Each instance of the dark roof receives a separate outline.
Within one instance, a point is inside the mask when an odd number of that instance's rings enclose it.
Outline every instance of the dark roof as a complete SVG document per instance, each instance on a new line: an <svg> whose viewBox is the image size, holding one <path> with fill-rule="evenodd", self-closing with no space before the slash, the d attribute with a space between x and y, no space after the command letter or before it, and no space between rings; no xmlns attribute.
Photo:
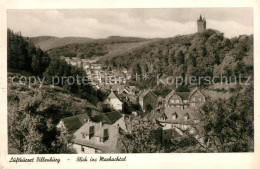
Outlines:
<svg viewBox="0 0 260 169"><path fill-rule="evenodd" d="M190 92L178 92L178 94L182 99L183 100L189 100Z"/></svg>
<svg viewBox="0 0 260 169"><path fill-rule="evenodd" d="M145 90L138 96L143 98L144 97L150 92L157 97L151 90Z"/></svg>
<svg viewBox="0 0 260 169"><path fill-rule="evenodd" d="M122 117L121 113L120 113L116 111L112 111L114 112L109 112L105 114L109 120L112 124Z"/></svg>
<svg viewBox="0 0 260 169"><path fill-rule="evenodd" d="M68 117L61 119L63 122L67 130L72 133L76 130L80 128L88 119L90 119L88 115L85 113L86 114L81 114L69 117Z"/></svg>
<svg viewBox="0 0 260 169"><path fill-rule="evenodd" d="M106 115L102 113L102 114L97 115L92 117L91 120L94 122L102 122L106 124L111 124L110 120L108 119Z"/></svg>
<svg viewBox="0 0 260 169"><path fill-rule="evenodd" d="M114 112L103 113L99 115L94 116L90 119L94 122L102 122L106 124L112 124L122 117L121 113L120 113L116 111L112 111Z"/></svg>

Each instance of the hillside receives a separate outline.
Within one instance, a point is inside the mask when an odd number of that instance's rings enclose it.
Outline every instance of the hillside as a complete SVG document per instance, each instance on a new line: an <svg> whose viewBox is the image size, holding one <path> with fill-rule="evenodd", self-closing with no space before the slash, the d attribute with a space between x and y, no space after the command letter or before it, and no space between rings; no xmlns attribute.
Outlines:
<svg viewBox="0 0 260 169"><path fill-rule="evenodd" d="M47 53L36 47L34 45L28 38L24 38L19 34L14 33L12 30L8 29L8 47L7 51L8 71L9 72L15 69L18 73L20 71L29 73L33 76L46 77L46 84L52 84L52 77L57 76L57 77L68 76L74 76L72 77L81 76L85 76L85 71L82 69L74 67L68 64L64 60L60 60L59 57L50 57ZM67 83L63 83L59 81L60 83L56 85L72 93L77 95L91 103L95 105L100 99L101 93L95 90L89 85L78 85L74 83L70 85Z"/></svg>
<svg viewBox="0 0 260 169"><path fill-rule="evenodd" d="M45 51L55 48L61 47L66 45L71 44L80 43L78 44L85 43L109 43L107 44L119 43L138 42L146 40L146 39L135 37L125 37L115 36L111 36L107 38L101 39L95 39L84 37L64 37L62 38L50 36L41 36L37 37L30 37L30 38L34 44L40 48Z"/></svg>
<svg viewBox="0 0 260 169"><path fill-rule="evenodd" d="M218 76L222 74L228 76L237 76L241 74L245 76L252 75L253 65L253 36L243 35L230 39L224 37L223 33L215 30L208 29L202 33L194 33L196 34L178 36L171 38L156 40L143 46L120 54L116 57L111 58L107 57L102 57L99 61L109 69L116 69L127 68L132 74L136 73L140 75L148 73L150 79L144 83L134 80L129 82L143 88L152 88L156 86L156 75L159 74L166 76L164 77L171 76L175 77L178 76L182 76L183 78L193 76L197 77L202 76L210 76L208 77ZM173 88L173 86L165 86L168 87Z"/></svg>
<svg viewBox="0 0 260 169"><path fill-rule="evenodd" d="M60 114L56 114L57 119L65 117L83 113L87 113L87 108L90 108L94 110L98 110L95 106L87 101L67 91L60 87L52 87L49 85L45 85L41 87L37 84L30 86L21 84L17 81L12 83L10 78L15 76L16 77L22 77L20 76L28 77L32 75L28 72L12 70L8 72L8 106L9 110L14 110L18 106L17 108L20 109L30 102L40 101L41 108L46 107L55 106L59 113ZM13 111L17 112L18 110Z"/></svg>
<svg viewBox="0 0 260 169"><path fill-rule="evenodd" d="M39 36L37 37L31 37L30 40L35 44L37 44L44 41L55 38L57 37L51 36Z"/></svg>
<svg viewBox="0 0 260 169"><path fill-rule="evenodd" d="M95 43L75 43L55 48L51 49L47 51L50 56L55 57L63 56L68 57L78 57L83 59L84 58L99 57L111 59L112 58L132 51L133 50L141 47L152 42L152 40L145 40L147 41L133 42L122 42L114 43L114 41L111 41L104 43L99 42Z"/></svg>

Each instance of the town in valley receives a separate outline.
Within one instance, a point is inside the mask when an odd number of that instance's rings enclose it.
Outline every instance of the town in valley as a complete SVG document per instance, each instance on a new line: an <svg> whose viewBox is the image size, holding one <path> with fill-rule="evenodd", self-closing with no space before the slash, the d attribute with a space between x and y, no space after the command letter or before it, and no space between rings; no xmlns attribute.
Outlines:
<svg viewBox="0 0 260 169"><path fill-rule="evenodd" d="M207 17L203 15L197 15L195 20L191 22L196 28L191 34L178 34L168 38L146 38L115 36L111 36L107 38L95 39L79 37L71 37L61 38L50 36L27 37L20 33L14 33L11 26L8 30L8 83L8 154L64 154L127 153L151 153L250 152L254 151L253 104L253 35L242 34L232 38L225 37L225 34L212 27L207 27ZM42 86L35 83L30 86L22 84L17 80L23 76L27 80L30 76L45 77L45 81ZM88 84L76 84L72 79L77 76L86 77ZM165 79L170 76L174 78L175 83L167 84L168 80L164 83L158 83L158 78ZM206 77L216 80L210 83L204 79L197 83L199 77ZM250 78L248 85L239 84L237 78L241 76L244 83ZM53 81L54 77L66 77L67 81ZM184 79L192 76L193 83L186 83Z"/></svg>

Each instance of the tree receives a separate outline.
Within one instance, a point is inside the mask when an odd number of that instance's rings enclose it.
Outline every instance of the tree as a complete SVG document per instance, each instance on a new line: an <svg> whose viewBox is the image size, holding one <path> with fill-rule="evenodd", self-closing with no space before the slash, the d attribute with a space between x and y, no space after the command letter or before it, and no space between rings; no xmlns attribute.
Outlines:
<svg viewBox="0 0 260 169"><path fill-rule="evenodd" d="M50 61L50 59L48 55L40 49L36 48L32 42L27 38L22 37L20 33L15 33L11 30L9 29L7 30L8 38L7 54L8 60L8 69L13 69L24 70L32 73L36 75L42 76L43 73L48 66Z"/></svg>
<svg viewBox="0 0 260 169"><path fill-rule="evenodd" d="M55 106L55 105L43 103L43 95L39 93L31 97L27 97L16 104L16 108L12 109L8 112L8 140L9 150L13 148L17 149L19 153L29 154L52 153L74 153L70 143L73 136L68 133L62 133L61 131L57 130L56 126L60 118L57 116L61 108ZM12 103L8 103L10 108Z"/></svg>
<svg viewBox="0 0 260 169"><path fill-rule="evenodd" d="M122 108L122 112L125 114L131 114L132 113L131 108L126 101L125 103L124 101Z"/></svg>
<svg viewBox="0 0 260 169"><path fill-rule="evenodd" d="M118 147L120 152L123 153L156 153L161 152L163 151L163 147L160 142L160 139L161 129L156 123L156 122L148 118L142 118L139 116L135 116L131 121L133 128L132 126L132 131L129 133L123 132L125 131L120 130L120 132L118 140Z"/></svg>
<svg viewBox="0 0 260 169"><path fill-rule="evenodd" d="M177 64L178 66L182 64L184 64L185 58L185 56L183 52L181 51L183 50L179 50L177 54Z"/></svg>
<svg viewBox="0 0 260 169"><path fill-rule="evenodd" d="M205 115L202 121L202 127L203 131L202 138L205 143L208 142L207 146L203 146L206 148L206 151L213 152L249 152L253 151L254 130L253 127L253 107L252 90L249 88L244 88L233 96L228 100L220 100L213 102L208 102L203 108Z"/></svg>

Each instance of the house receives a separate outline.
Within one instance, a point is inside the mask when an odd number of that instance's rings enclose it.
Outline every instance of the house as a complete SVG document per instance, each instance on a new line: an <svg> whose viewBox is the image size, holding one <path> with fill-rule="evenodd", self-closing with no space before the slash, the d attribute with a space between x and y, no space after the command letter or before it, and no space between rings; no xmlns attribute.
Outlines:
<svg viewBox="0 0 260 169"><path fill-rule="evenodd" d="M121 129L122 130L127 131L125 120L124 116L122 115L118 112L111 112L107 114L104 114L98 118L98 121L89 121L86 123L74 133L75 138L73 141L73 147L76 151L78 153L82 153L86 154L91 153L118 153L117 146L117 142L119 134L119 130Z"/></svg>
<svg viewBox="0 0 260 169"><path fill-rule="evenodd" d="M190 106L194 107L198 107L204 104L206 100L204 95L196 88L194 89L190 92L189 100Z"/></svg>
<svg viewBox="0 0 260 169"><path fill-rule="evenodd" d="M69 64L73 66L77 66L77 62L73 60L71 60L70 59Z"/></svg>
<svg viewBox="0 0 260 169"><path fill-rule="evenodd" d="M115 92L120 95L121 93L122 95L123 90L124 92L125 86L126 85L122 85L116 84L112 86L111 90Z"/></svg>
<svg viewBox="0 0 260 169"><path fill-rule="evenodd" d="M86 70L90 69L90 64L88 63L83 63L83 69Z"/></svg>
<svg viewBox="0 0 260 169"><path fill-rule="evenodd" d="M116 95L112 89L111 91L107 98L105 99L104 104L111 107L112 108L116 110L122 110L122 107L123 103Z"/></svg>
<svg viewBox="0 0 260 169"><path fill-rule="evenodd" d="M125 97L124 96L125 100L126 100L132 103L136 104L138 99L137 100L137 96L129 94L126 94L124 95Z"/></svg>
<svg viewBox="0 0 260 169"><path fill-rule="evenodd" d="M121 71L125 74L127 74L127 72L128 72L126 68L125 68Z"/></svg>
<svg viewBox="0 0 260 169"><path fill-rule="evenodd" d="M135 86L125 86L124 91L126 94L135 95L137 94L137 90Z"/></svg>
<svg viewBox="0 0 260 169"><path fill-rule="evenodd" d="M183 109L190 107L198 107L205 103L205 96L196 88L195 88L190 92L178 92L174 90L173 90L165 97L164 102L164 106L167 107L176 107L182 110Z"/></svg>
<svg viewBox="0 0 260 169"><path fill-rule="evenodd" d="M91 64L91 69L97 70L101 70L101 64Z"/></svg>
<svg viewBox="0 0 260 169"><path fill-rule="evenodd" d="M57 125L57 128L61 130L64 130L72 134L76 131L89 120L90 120L90 117L85 113L83 114L81 114L69 117L63 118L61 120Z"/></svg>
<svg viewBox="0 0 260 169"><path fill-rule="evenodd" d="M138 101L143 111L147 111L149 109L154 109L158 107L158 101L157 101L158 99L156 95L150 90L145 90L142 92L141 93L138 98Z"/></svg>
<svg viewBox="0 0 260 169"><path fill-rule="evenodd" d="M166 108L161 108L159 112L158 120L163 127L163 130L172 129L174 128L180 135L183 135L183 131L185 130L189 130L189 131L192 135L195 131L195 130L192 126L198 124L203 115L196 107L191 107L184 109L180 109L177 107L164 107Z"/></svg>

